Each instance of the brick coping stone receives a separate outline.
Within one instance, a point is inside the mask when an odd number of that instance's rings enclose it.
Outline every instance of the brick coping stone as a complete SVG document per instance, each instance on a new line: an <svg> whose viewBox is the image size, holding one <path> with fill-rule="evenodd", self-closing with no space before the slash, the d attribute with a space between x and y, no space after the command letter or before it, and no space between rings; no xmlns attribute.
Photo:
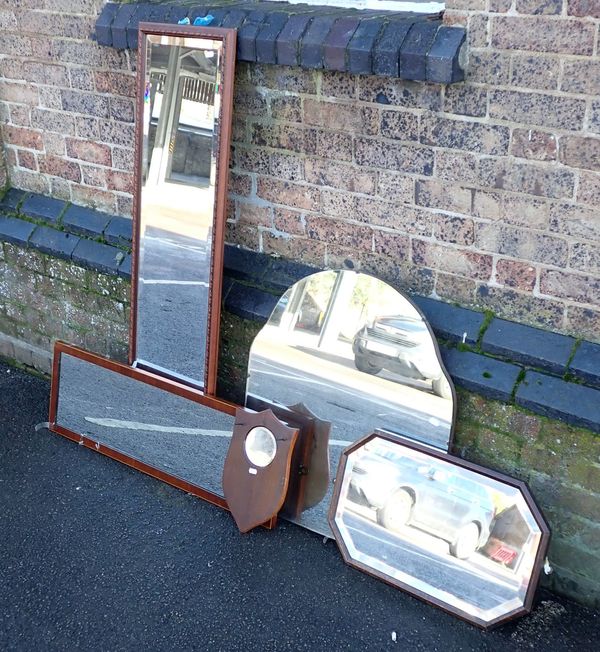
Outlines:
<svg viewBox="0 0 600 652"><path fill-rule="evenodd" d="M524 325L497 319L487 320L484 314L425 297L413 296L413 300L428 320L439 341L444 362L455 383L486 397L518 404L536 413L553 416L573 425L582 425L600 434L600 363L600 345L571 338ZM131 278L131 220L60 201L49 204L43 202L40 195L11 188L0 201L0 240L73 262L83 267L105 274ZM304 264L226 245L224 260L223 304L227 311L242 318L265 323L286 288L305 276L321 270ZM43 222L37 209L41 204L46 208ZM563 397L568 397L568 405L562 405ZM32 213L27 213L27 207L33 207ZM558 397L555 406L551 396ZM524 342L531 348L525 351Z"/></svg>
<svg viewBox="0 0 600 652"><path fill-rule="evenodd" d="M464 80L464 72L459 63L459 53L466 39L465 28L443 25L440 13L432 15L371 10L360 10L328 6L324 7L244 0L219 4L218 0L208 4L179 2L155 4L142 3L124 4L109 2L103 8L95 24L95 38L100 45L123 49L136 49L139 22L175 23L184 18L194 19L209 14L213 16L212 27L231 27L238 29L237 60L243 61L340 71L358 74L388 76L439 83L452 83Z"/></svg>

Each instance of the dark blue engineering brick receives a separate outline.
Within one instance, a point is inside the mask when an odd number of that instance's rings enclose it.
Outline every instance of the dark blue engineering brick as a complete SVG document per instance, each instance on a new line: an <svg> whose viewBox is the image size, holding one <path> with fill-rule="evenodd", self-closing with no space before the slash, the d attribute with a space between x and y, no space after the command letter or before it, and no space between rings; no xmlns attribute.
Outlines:
<svg viewBox="0 0 600 652"><path fill-rule="evenodd" d="M104 238L108 243L125 247L130 247L132 243L133 233L132 235L133 223L131 219L120 217L113 217L104 231Z"/></svg>
<svg viewBox="0 0 600 652"><path fill-rule="evenodd" d="M113 216L93 209L81 207L76 205L70 205L65 212L62 219L62 223L66 230L75 234L94 237L98 236L102 236L106 228Z"/></svg>
<svg viewBox="0 0 600 652"><path fill-rule="evenodd" d="M523 381L516 392L516 403L521 406L540 414L565 421L573 425L586 427L596 432L600 432L600 390L594 389L575 383L570 383L561 379L536 372L528 371Z"/></svg>
<svg viewBox="0 0 600 652"><path fill-rule="evenodd" d="M239 29L245 20L247 16L247 12L240 9L233 9L227 14L222 23L222 27L226 28L230 28Z"/></svg>
<svg viewBox="0 0 600 652"><path fill-rule="evenodd" d="M346 55L347 47L359 24L360 19L353 17L342 17L336 21L326 38L324 44L324 51L323 62L324 68L331 70L342 71L347 70Z"/></svg>
<svg viewBox="0 0 600 652"><path fill-rule="evenodd" d="M20 202L26 197L27 193L22 190L14 188L10 188L5 194L0 202L0 211L6 211L15 212Z"/></svg>
<svg viewBox="0 0 600 652"><path fill-rule="evenodd" d="M438 31L433 44L427 56L427 80L431 82L442 83L452 83L464 80L465 75L464 70L460 67L459 54L462 46L466 39L466 32L464 28L458 27L451 27L442 25Z"/></svg>
<svg viewBox="0 0 600 652"><path fill-rule="evenodd" d="M132 17L136 10L136 5L126 4L128 5L120 5L120 8L113 21L111 26L112 36L112 47L119 49L124 49L128 47L127 28Z"/></svg>
<svg viewBox="0 0 600 652"><path fill-rule="evenodd" d="M24 202L20 209L23 214L36 219L40 219L54 223L56 222L64 209L66 205L65 201L32 193Z"/></svg>
<svg viewBox="0 0 600 652"><path fill-rule="evenodd" d="M225 297L225 309L229 312L243 318L263 322L269 318L279 299L278 297L255 288L245 286L238 283L234 282Z"/></svg>
<svg viewBox="0 0 600 652"><path fill-rule="evenodd" d="M132 259L131 254L126 254L123 259L118 268L118 275L122 277L127 279L131 279L132 269Z"/></svg>
<svg viewBox="0 0 600 652"><path fill-rule="evenodd" d="M238 31L237 38L237 56L239 60L252 62L256 62L256 39L266 15L265 11L252 11Z"/></svg>
<svg viewBox="0 0 600 652"><path fill-rule="evenodd" d="M456 384L481 395L496 400L509 401L521 370L521 367L471 352L441 348L442 358L447 369Z"/></svg>
<svg viewBox="0 0 600 652"><path fill-rule="evenodd" d="M578 348L569 366L569 372L577 378L588 384L600 387L600 344L588 342L582 342Z"/></svg>
<svg viewBox="0 0 600 652"><path fill-rule="evenodd" d="M353 35L348 45L347 49L348 71L357 74L370 74L372 71L372 50L379 34L383 28L384 22L381 17L362 20Z"/></svg>
<svg viewBox="0 0 600 652"><path fill-rule="evenodd" d="M324 42L333 25L336 20L336 16L316 16L313 20L301 39L300 50L300 62L303 67L314 68L322 68L323 64L324 50Z"/></svg>
<svg viewBox="0 0 600 652"><path fill-rule="evenodd" d="M177 24L179 21L188 16L189 10L189 6L173 6L170 10L168 17L167 22Z"/></svg>
<svg viewBox="0 0 600 652"><path fill-rule="evenodd" d="M26 245L37 225L19 219L0 215L0 241L10 242L21 245Z"/></svg>
<svg viewBox="0 0 600 652"><path fill-rule="evenodd" d="M393 21L388 23L376 44L373 53L372 51L373 72L378 75L397 77L399 69L399 58L401 46L413 23L412 21Z"/></svg>
<svg viewBox="0 0 600 652"><path fill-rule="evenodd" d="M277 64L282 65L295 66L299 64L299 43L310 22L312 21L312 16L308 15L292 15L278 36L276 42L276 46Z"/></svg>
<svg viewBox="0 0 600 652"><path fill-rule="evenodd" d="M275 258L271 260L269 271L263 280L264 285L279 291L283 294L288 288L301 279L307 276L322 271L318 269L299 262L288 261L281 259Z"/></svg>
<svg viewBox="0 0 600 652"><path fill-rule="evenodd" d="M230 245L225 245L224 252L224 259L223 265L226 272L230 277L244 280L257 282L261 281L269 267L270 259L268 256L263 256L254 252Z"/></svg>
<svg viewBox="0 0 600 652"><path fill-rule="evenodd" d="M153 22L156 14L157 5L155 5L145 3L136 5L136 10L131 17L127 27L127 38L129 49L137 49L138 45L138 37L139 23L144 22Z"/></svg>
<svg viewBox="0 0 600 652"><path fill-rule="evenodd" d="M58 231L49 227L43 226L37 226L28 243L43 252L56 257L70 260L74 249L81 239L77 236L64 232Z"/></svg>
<svg viewBox="0 0 600 652"><path fill-rule="evenodd" d="M440 25L439 21L422 21L414 24L404 41L401 48L399 62L399 76L402 79L413 80L425 80L427 75L426 56L433 44L435 37Z"/></svg>
<svg viewBox="0 0 600 652"><path fill-rule="evenodd" d="M275 64L277 60L276 45L276 39L288 20L288 14L280 12L275 12L268 15L257 34L255 41L256 55L256 61L262 63Z"/></svg>
<svg viewBox="0 0 600 652"><path fill-rule="evenodd" d="M575 342L573 338L501 319L493 319L486 331L482 340L482 350L527 365L541 368L552 373L562 374L565 372L567 363L572 353Z"/></svg>
<svg viewBox="0 0 600 652"><path fill-rule="evenodd" d="M448 304L437 300L415 295L411 297L427 318L437 336L443 339L456 342L462 342L473 345L477 342L480 330L485 318L482 313Z"/></svg>
<svg viewBox="0 0 600 652"><path fill-rule="evenodd" d="M213 16L213 19L208 27L220 27L228 12L228 9L225 7L216 7L211 9L206 13Z"/></svg>
<svg viewBox="0 0 600 652"><path fill-rule="evenodd" d="M110 46L112 45L112 33L111 28L112 22L121 4L109 3L103 7L102 11L95 24L96 38L99 45Z"/></svg>
<svg viewBox="0 0 600 652"><path fill-rule="evenodd" d="M81 239L72 252L72 260L76 263L87 268L91 268L103 273L116 275L119 266L125 258L125 253L120 249L91 240Z"/></svg>

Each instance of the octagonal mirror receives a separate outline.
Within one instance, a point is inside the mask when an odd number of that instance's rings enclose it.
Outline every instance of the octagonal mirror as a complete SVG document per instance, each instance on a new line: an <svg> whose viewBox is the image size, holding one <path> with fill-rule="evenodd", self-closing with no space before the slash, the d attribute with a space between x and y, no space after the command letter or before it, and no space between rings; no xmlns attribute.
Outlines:
<svg viewBox="0 0 600 652"><path fill-rule="evenodd" d="M320 419L330 423L329 453L332 464L336 465L342 450L364 434L380 428L407 435L418 441L447 451L452 437L455 412L454 387L440 359L437 343L425 319L409 298L379 279L369 275L346 270L318 272L298 282L283 295L266 324L256 337L250 349L246 405L260 399L288 406L301 402ZM326 513L332 494L332 482L330 473L329 488L321 502L291 519L312 530L331 536ZM311 474L309 465L306 481L309 485L322 479Z"/></svg>

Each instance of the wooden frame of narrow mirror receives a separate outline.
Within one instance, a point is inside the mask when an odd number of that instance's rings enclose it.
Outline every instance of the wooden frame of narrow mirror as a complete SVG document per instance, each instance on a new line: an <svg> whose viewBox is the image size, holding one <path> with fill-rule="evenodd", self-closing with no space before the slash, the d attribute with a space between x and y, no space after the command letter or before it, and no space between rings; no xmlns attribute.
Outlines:
<svg viewBox="0 0 600 652"><path fill-rule="evenodd" d="M329 516L329 522L345 562L485 630L530 612L549 543L550 531L525 482L388 432L377 430L342 451Z"/></svg>
<svg viewBox="0 0 600 652"><path fill-rule="evenodd" d="M207 421L214 430L220 429L216 421L228 421L224 428L232 427L229 435L223 443L225 453L234 427L236 411L240 406L206 395L196 389L146 371L128 366L105 358L71 345L59 341L55 344L54 351L49 416L49 427L51 431L83 446L114 459L135 469L220 507L228 510L226 501L222 495L201 485L211 461L207 458L204 465L198 463L194 469L195 481L181 473L168 472L157 464L144 461L133 455L121 443L110 443L107 437L94 436L81 427L84 422L87 429L95 427L99 430L117 426L117 420L93 417L126 417L131 428L131 436L142 439L152 433L170 430L179 442L193 429L179 427L178 414L182 405L176 405L179 398L189 401L189 406L185 406L190 415L180 423L196 426L190 436L198 435L199 417L204 410L208 412ZM146 386L163 391L170 404L167 408L160 407L151 398L140 406L146 421L152 421L151 409L158 410L162 416L175 422L173 428L165 428L157 423L145 428L134 415L116 413L116 405L108 406L102 405L101 394L107 391L106 383L111 384L111 391L119 391L113 379L120 376L140 383L140 392ZM62 416L68 414L68 409L58 407L61 396L61 362L64 355L88 367L109 372L93 378L73 377L68 379L72 390L85 392L88 405L97 406L97 412L86 415L83 420L73 418L71 424ZM188 459L184 463L189 467L195 463L188 444ZM218 464L213 473L221 479L222 466ZM210 432L210 439L215 440L216 432ZM272 527L277 520L273 520L267 527ZM104 375L115 374L107 379ZM171 468L175 467L169 459ZM113 435L110 440L116 442Z"/></svg>
<svg viewBox="0 0 600 652"><path fill-rule="evenodd" d="M129 363L201 389L207 395L215 395L218 355L223 255L236 45L236 30L140 22L139 33L137 89L137 119L135 145L135 176L130 337Z"/></svg>

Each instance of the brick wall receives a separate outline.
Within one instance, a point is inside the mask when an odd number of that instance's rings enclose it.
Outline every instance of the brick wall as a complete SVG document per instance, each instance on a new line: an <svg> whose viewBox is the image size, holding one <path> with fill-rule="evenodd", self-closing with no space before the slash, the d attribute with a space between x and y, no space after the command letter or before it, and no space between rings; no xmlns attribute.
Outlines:
<svg viewBox="0 0 600 652"><path fill-rule="evenodd" d="M592 0L447 0L446 22L466 24L469 32L468 82L446 86L271 66L239 64L237 75L228 239L243 246L322 266L352 266L376 273L401 287L465 305L490 309L506 318L600 340L600 83L600 64L597 57L600 11ZM131 215L135 53L98 46L90 37L103 0L20 0L0 0L0 105L2 132L11 182L14 186L56 196L112 213Z"/></svg>

